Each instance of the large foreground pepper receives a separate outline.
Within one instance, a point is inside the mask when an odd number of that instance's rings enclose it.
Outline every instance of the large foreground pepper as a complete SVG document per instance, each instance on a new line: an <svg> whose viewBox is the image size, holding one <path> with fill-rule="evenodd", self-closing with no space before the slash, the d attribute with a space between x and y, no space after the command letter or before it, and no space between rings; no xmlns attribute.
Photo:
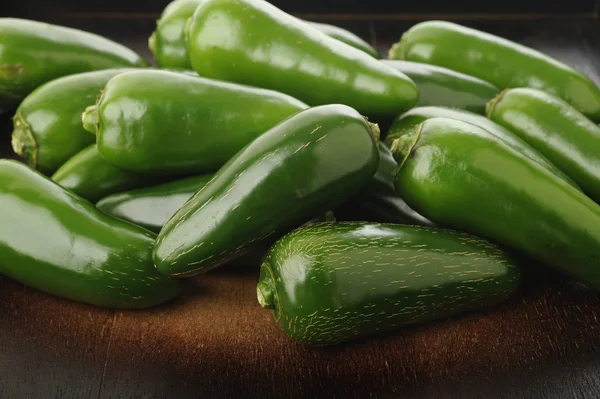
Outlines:
<svg viewBox="0 0 600 399"><path fill-rule="evenodd" d="M315 224L295 230L282 238L271 248L262 264L260 277L257 287L257 297L262 307L273 311L274 318L285 333L298 342L310 346L333 345L363 337L390 331L496 305L511 297L519 287L520 275L515 260L500 248L482 239L462 232L438 228L369 223L339 223Z"/></svg>
<svg viewBox="0 0 600 399"><path fill-rule="evenodd" d="M125 72L108 82L97 104L88 108L83 116L85 129L96 133L98 149L106 161L124 170L152 174L195 173L214 172L251 141L284 119L309 106L300 101L283 93L168 71L152 70Z"/></svg>
<svg viewBox="0 0 600 399"><path fill-rule="evenodd" d="M497 36L451 22L441 21L427 21L415 25L402 35L400 42L393 46L389 53L389 58L427 63L441 66L474 76L489 82L502 89L520 87L528 87L540 89L561 97L587 116L596 121L600 120L600 90L592 80L579 71L539 51Z"/></svg>
<svg viewBox="0 0 600 399"><path fill-rule="evenodd" d="M89 202L62 188L25 164L10 160L0 160L0 226L0 273L31 287L62 297L89 304L112 308L144 308L160 304L175 297L180 291L179 282L159 273L153 266L151 255L156 236L151 232L110 216L97 209Z"/></svg>
<svg viewBox="0 0 600 399"><path fill-rule="evenodd" d="M335 104L315 107L300 112L282 122L250 143L217 172L214 178L181 207L160 232L153 256L157 270L169 275L187 276L205 272L240 256L248 251L271 242L290 230L331 209L354 194L377 170L379 158L377 147L378 129L370 126L360 114L350 107Z"/></svg>
<svg viewBox="0 0 600 399"><path fill-rule="evenodd" d="M391 117L415 105L418 99L418 91L414 82L404 74L360 50L333 38L304 22L288 14L266 1L244 0L205 0L197 8L188 27L187 44L191 63L194 69L202 76L276 90L293 96L312 106L336 103L349 105L371 119Z"/></svg>
<svg viewBox="0 0 600 399"><path fill-rule="evenodd" d="M31 20L14 18L0 18L0 89L0 109L16 107L21 100L39 86L53 79L72 74L102 69L137 66L148 66L147 62L129 48L101 36L80 30Z"/></svg>
<svg viewBox="0 0 600 399"><path fill-rule="evenodd" d="M394 141L391 150L400 164L396 179L396 189L409 205L424 216L440 225L480 236L565 274L596 290L600 289L600 254L597 250L600 245L600 206L584 194L534 161L513 149L501 140L472 124L446 118L434 118L425 121Z"/></svg>

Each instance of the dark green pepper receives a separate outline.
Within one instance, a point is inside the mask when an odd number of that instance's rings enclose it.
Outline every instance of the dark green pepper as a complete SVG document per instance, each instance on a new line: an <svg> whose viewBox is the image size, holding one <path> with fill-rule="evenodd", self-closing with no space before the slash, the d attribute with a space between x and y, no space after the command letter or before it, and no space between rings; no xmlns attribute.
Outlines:
<svg viewBox="0 0 600 399"><path fill-rule="evenodd" d="M194 176L154 186L147 187L111 195L100 200L95 206L113 216L128 221L157 233L161 230L164 225L176 212L180 207L213 178L212 174Z"/></svg>
<svg viewBox="0 0 600 399"><path fill-rule="evenodd" d="M86 107L96 102L101 90L111 78L133 68L120 68L75 74L53 80L39 87L30 94L21 102L13 119L12 145L15 152L23 158L31 166L46 174L50 174L54 172L70 158L91 144L95 143L95 137L89 134L82 126L81 116Z"/></svg>
<svg viewBox="0 0 600 399"><path fill-rule="evenodd" d="M417 62L393 60L383 60L381 61L405 74L414 81L419 91L419 99L418 106L445 106L467 110L480 114L484 114L486 104L499 93L500 89L485 81L475 77L442 67Z"/></svg>
<svg viewBox="0 0 600 399"><path fill-rule="evenodd" d="M284 236L271 248L262 265L257 290L258 300L262 307L273 311L274 318L285 333L299 343L311 346L334 345L359 338L395 330L497 305L514 295L519 286L521 275L513 258L499 248L485 240L462 232L437 228L354 222L318 224L298 229Z"/></svg>
<svg viewBox="0 0 600 399"><path fill-rule="evenodd" d="M156 174L179 173L203 173L216 171L241 149L255 138L281 121L308 106L292 97L278 92L224 82L167 71L144 70L125 73L115 77L108 82L97 104L88 108L84 116L84 126L87 130L97 132L98 149L106 161L122 169L135 172Z"/></svg>
<svg viewBox="0 0 600 399"><path fill-rule="evenodd" d="M398 192L406 202L418 212L439 225L463 231L482 237L565 274L596 290L600 288L600 255L597 250L600 245L600 206L584 194L534 161L509 147L505 142L472 124L447 118L433 118L425 121L394 141L391 150L400 164L395 183Z"/></svg>
<svg viewBox="0 0 600 399"><path fill-rule="evenodd" d="M401 197L397 195L394 185L395 173L398 165L389 149L384 143L379 143L379 166L375 174L355 195L335 209L336 219L342 221L361 221L424 225L433 227L433 223L422 216L409 207Z"/></svg>
<svg viewBox="0 0 600 399"><path fill-rule="evenodd" d="M201 189L177 211L160 232L153 256L157 270L169 275L187 276L205 272L240 256L258 246L263 246L315 216L325 213L354 194L377 170L379 159L377 147L378 130L375 124L371 126L357 111L344 105L335 104L309 108L285 120L253 141L233 157L216 174L213 180Z"/></svg>
<svg viewBox="0 0 600 399"><path fill-rule="evenodd" d="M410 129L428 119L439 117L449 118L458 120L478 126L507 143L512 149L530 158L578 189L580 188L575 182L556 166L517 135L509 130L483 116L464 110L442 107L429 106L431 107L416 107L397 117L393 122L385 140L389 147L395 139L405 134Z"/></svg>
<svg viewBox="0 0 600 399"><path fill-rule="evenodd" d="M541 52L497 36L451 22L441 21L427 21L415 25L403 34L401 40L391 48L388 58L421 62L441 66L483 79L502 89L521 87L530 87L544 90L561 97L587 116L596 121L600 120L600 89L589 78L579 71Z"/></svg>
<svg viewBox="0 0 600 399"><path fill-rule="evenodd" d="M331 37L283 11L266 1L242 0L205 0L197 8L188 29L187 46L193 68L202 76L276 90L293 96L312 106L335 103L346 104L372 119L394 116L414 106L418 99L418 91L413 81L405 75L364 52Z"/></svg>
<svg viewBox="0 0 600 399"><path fill-rule="evenodd" d="M0 227L0 273L31 287L54 295L89 304L112 308L146 308L160 304L177 296L180 291L179 282L159 273L153 266L151 255L156 236L149 231L111 217L96 209L93 204L60 187L41 174L22 163L11 160L0 160L0 194L2 205L0 209Z"/></svg>
<svg viewBox="0 0 600 399"><path fill-rule="evenodd" d="M516 88L503 91L499 96L489 103L487 113L489 119L509 129L551 161L578 184L586 194L596 201L600 203L600 128L586 117L565 101L551 94L540 90L527 88Z"/></svg>
<svg viewBox="0 0 600 399"><path fill-rule="evenodd" d="M189 60L185 38L186 25L197 7L203 0L173 0L165 7L156 25L156 29L151 35L148 41L148 46L158 65L164 68L191 69L191 64ZM333 25L308 21L303 21L329 36L346 43L367 53L376 58L380 58L379 53L365 41L351 32Z"/></svg>
<svg viewBox="0 0 600 399"><path fill-rule="evenodd" d="M102 69L137 66L141 67L149 65L138 54L120 44L95 34L71 28L30 20L14 18L0 18L0 38L2 38L0 46L0 108L12 108L36 88L49 81L66 75Z"/></svg>
<svg viewBox="0 0 600 399"><path fill-rule="evenodd" d="M95 202L109 195L131 189L148 186L157 182L157 178L133 173L119 169L106 162L99 152L97 148L96 144L92 144L72 157L53 174L51 179L59 185L92 202Z"/></svg>

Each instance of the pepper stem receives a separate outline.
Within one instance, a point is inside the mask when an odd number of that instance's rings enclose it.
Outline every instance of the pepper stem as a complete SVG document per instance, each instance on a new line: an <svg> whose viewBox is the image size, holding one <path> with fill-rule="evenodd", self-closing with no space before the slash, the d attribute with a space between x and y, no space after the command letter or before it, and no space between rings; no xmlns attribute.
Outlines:
<svg viewBox="0 0 600 399"><path fill-rule="evenodd" d="M388 59L393 60L404 60L405 54L405 48L406 46L405 41L405 37L403 34L400 39L397 43L393 44L388 52Z"/></svg>
<svg viewBox="0 0 600 399"><path fill-rule="evenodd" d="M14 152L26 161L32 168L37 168L37 160L38 150L37 143L29 125L22 116L20 112L17 112L13 118L13 129L11 143Z"/></svg>
<svg viewBox="0 0 600 399"><path fill-rule="evenodd" d="M83 126L85 130L94 134L97 134L98 122L98 105L93 105L87 107L83 113L82 118Z"/></svg>
<svg viewBox="0 0 600 399"><path fill-rule="evenodd" d="M379 148L380 136L380 129L377 123L370 122L367 117L363 116L369 127L375 142L376 145L378 149Z"/></svg>
<svg viewBox="0 0 600 399"><path fill-rule="evenodd" d="M257 285L257 297L258 301L262 308L274 310L277 309L277 300L272 273L268 265L269 257L267 257L263 262L261 269L259 281Z"/></svg>
<svg viewBox="0 0 600 399"><path fill-rule="evenodd" d="M156 57L156 31L154 31L150 36L148 39L148 47L152 54Z"/></svg>
<svg viewBox="0 0 600 399"><path fill-rule="evenodd" d="M408 157L409 157L420 138L423 127L423 122L406 130L406 133L396 139L392 141L390 149L395 159L398 163L398 171L402 168Z"/></svg>
<svg viewBox="0 0 600 399"><path fill-rule="evenodd" d="M489 101L487 103L485 109L485 113L487 118L490 118L497 104L510 89L511 88L508 88L503 90L493 98Z"/></svg>

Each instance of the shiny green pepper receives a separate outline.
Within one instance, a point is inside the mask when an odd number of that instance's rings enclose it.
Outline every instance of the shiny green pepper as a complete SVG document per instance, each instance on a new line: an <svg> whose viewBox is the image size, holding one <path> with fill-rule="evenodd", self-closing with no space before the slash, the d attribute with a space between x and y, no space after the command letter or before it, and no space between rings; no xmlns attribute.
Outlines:
<svg viewBox="0 0 600 399"><path fill-rule="evenodd" d="M414 82L405 75L364 52L331 37L300 20L288 14L266 1L244 0L205 0L197 7L187 31L187 47L193 68L202 76L275 90L291 95L312 106L335 103L344 104L352 107L362 114L376 121L380 118L392 117L414 106L418 100L418 91Z"/></svg>
<svg viewBox="0 0 600 399"><path fill-rule="evenodd" d="M160 232L153 256L157 270L169 275L187 276L205 272L240 256L252 249L263 246L310 219L326 212L350 197L376 172L379 160L377 146L378 130L375 124L371 126L357 111L347 106L336 104L308 108L283 121L254 140L226 163L215 175L214 179L200 190L173 215Z"/></svg>
<svg viewBox="0 0 600 399"><path fill-rule="evenodd" d="M95 137L85 130L82 125L81 116L86 107L95 103L105 85L111 78L133 68L120 68L75 74L53 80L39 87L30 94L21 102L13 119L12 147L15 152L23 158L32 167L46 174L50 174L54 172L71 157L95 142Z"/></svg>
<svg viewBox="0 0 600 399"><path fill-rule="evenodd" d="M97 104L88 108L83 116L85 129L96 132L98 149L107 162L121 169L139 173L156 174L196 174L216 171L248 143L284 119L309 106L302 102L282 93L168 71L144 70L120 74L108 82Z"/></svg>
<svg viewBox="0 0 600 399"><path fill-rule="evenodd" d="M156 236L149 231L111 217L96 208L89 202L62 188L25 164L11 160L0 160L0 227L0 273L33 288L76 301L109 308L145 308L161 304L177 296L180 291L179 281L159 273L153 266L151 255Z"/></svg>
<svg viewBox="0 0 600 399"><path fill-rule="evenodd" d="M258 301L263 308L272 310L274 318L284 332L297 342L310 346L336 345L359 338L391 331L497 305L515 294L521 279L515 260L500 248L480 238L462 232L437 228L354 222L317 224L297 229L281 238L270 250L262 264L257 290Z"/></svg>
<svg viewBox="0 0 600 399"><path fill-rule="evenodd" d="M600 121L600 88L581 72L549 56L530 48L497 36L451 22L441 21L426 21L415 25L403 34L401 40L390 49L389 58L427 63L444 67L480 78L493 84L501 89L521 87L528 87L540 89L561 97L594 121Z"/></svg>
<svg viewBox="0 0 600 399"><path fill-rule="evenodd" d="M505 142L473 124L447 118L431 118L416 126L394 141L391 149L399 164L395 185L398 192L406 202L418 212L439 225L473 234L482 237L573 278L595 290L600 289L600 255L597 250L600 245L600 206L584 194L534 161L508 146Z"/></svg>
<svg viewBox="0 0 600 399"><path fill-rule="evenodd" d="M66 75L102 69L125 67L148 66L147 62L134 52L118 43L92 33L70 28L31 20L14 18L0 18L0 109L11 109L19 104L21 100L38 87L49 81Z"/></svg>

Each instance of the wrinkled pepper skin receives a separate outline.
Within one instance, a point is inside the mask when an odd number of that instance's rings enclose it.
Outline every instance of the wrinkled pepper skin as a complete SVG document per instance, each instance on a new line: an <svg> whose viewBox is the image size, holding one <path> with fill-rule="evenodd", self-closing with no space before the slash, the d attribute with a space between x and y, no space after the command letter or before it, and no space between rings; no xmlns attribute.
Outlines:
<svg viewBox="0 0 600 399"><path fill-rule="evenodd" d="M498 138L471 124L446 118L434 118L425 121L395 141L391 149L400 166L395 181L396 189L405 201L418 212L439 225L463 231L479 236L556 270L596 290L600 289L600 255L596 249L600 246L600 206L584 194L527 157L515 151Z"/></svg>
<svg viewBox="0 0 600 399"><path fill-rule="evenodd" d="M353 195L377 170L379 159L377 144L379 131L376 125L372 126L355 110L343 105L336 104L309 108L285 120L253 141L227 162L215 175L214 179L200 190L176 212L159 233L153 256L157 269L167 275L188 276L203 273L240 256L258 246L263 246L314 217L327 212Z"/></svg>
<svg viewBox="0 0 600 399"><path fill-rule="evenodd" d="M185 42L185 26L187 21L193 14L197 6L204 0L176 0L169 3L164 9L156 25L156 29L151 35L148 41L148 46L158 66L164 68L184 69L191 70L192 68L189 58Z"/></svg>
<svg viewBox="0 0 600 399"><path fill-rule="evenodd" d="M122 169L140 173L155 174L191 173L198 174L216 171L241 149L255 138L286 118L309 107L302 102L282 93L168 71L146 70L125 73L115 77L108 82L102 96L97 104L88 108L84 116L84 126L88 131L97 131L97 147L107 162Z"/></svg>
<svg viewBox="0 0 600 399"><path fill-rule="evenodd" d="M416 106L444 106L462 109L484 115L486 104L501 91L497 87L481 79L442 67L417 62L396 60L382 60L382 62L405 74L414 81L419 91L419 100Z"/></svg>
<svg viewBox="0 0 600 399"><path fill-rule="evenodd" d="M13 160L0 160L1 201L0 224L5 227L0 231L0 273L33 288L58 296L80 302L108 308L145 308L161 304L177 296L180 291L179 281L160 274L153 266L151 255L156 236L149 231L111 217L96 209L93 204L60 187L38 172L24 164Z"/></svg>
<svg viewBox="0 0 600 399"><path fill-rule="evenodd" d="M520 285L521 275L514 259L501 249L485 240L462 232L438 228L357 222L317 224L295 230L277 241L266 256L262 265L257 290L258 300L262 307L272 310L274 318L284 332L298 343L314 347L335 345L363 337L391 331L497 305L512 297Z"/></svg>
<svg viewBox="0 0 600 399"><path fill-rule="evenodd" d="M395 173L398 165L391 152L384 143L379 143L379 167L374 175L355 195L335 209L335 216L338 221L359 221L389 223L410 224L428 226L433 226L433 223L409 207L401 197L397 195L394 184Z"/></svg>
<svg viewBox="0 0 600 399"><path fill-rule="evenodd" d="M565 101L551 94L540 90L527 88L517 88L506 90L488 104L487 117L493 121L509 129L551 161L579 185L582 191L596 201L600 203L600 127L586 117Z"/></svg>
<svg viewBox="0 0 600 399"><path fill-rule="evenodd" d="M91 202L96 202L109 195L131 189L148 186L157 182L157 178L133 173L119 169L106 162L99 152L96 145L92 144L72 157L55 172L51 177L54 182Z"/></svg>
<svg viewBox="0 0 600 399"><path fill-rule="evenodd" d="M52 174L71 157L95 142L95 137L85 130L82 125L81 116L86 107L95 103L105 85L111 78L133 68L119 68L75 74L53 80L39 87L30 94L21 102L13 119L12 147L15 153L19 155L32 167L46 174Z"/></svg>
<svg viewBox="0 0 600 399"><path fill-rule="evenodd" d="M464 110L456 109L445 107L430 106L428 107L416 107L395 118L391 125L385 140L386 144L390 147L395 139L405 134L410 129L428 119L439 117L454 119L469 123L478 126L507 143L512 149L528 157L544 167L576 188L580 189L578 185L568 176L561 170L544 156L513 132L483 116Z"/></svg>
<svg viewBox="0 0 600 399"><path fill-rule="evenodd" d="M357 35L347 30L335 25L304 20L306 23L332 38L336 39L362 51L370 55L375 58L380 59L382 55L368 43Z"/></svg>
<svg viewBox="0 0 600 399"><path fill-rule="evenodd" d="M148 46L158 66L163 68L186 69L191 69L185 38L186 25L197 7L203 0L174 0L167 5L161 14L155 30L151 35L148 41ZM313 27L334 38L363 51L376 58L380 58L380 54L371 45L353 33L340 27L328 24L309 21L303 21Z"/></svg>
<svg viewBox="0 0 600 399"><path fill-rule="evenodd" d="M600 89L589 78L579 71L541 52L497 36L454 23L443 21L427 21L415 25L403 34L401 40L390 49L388 58L420 62L441 66L474 76L489 82L501 89L520 87L528 87L540 89L561 97L594 121L600 121Z"/></svg>
<svg viewBox="0 0 600 399"><path fill-rule="evenodd" d="M36 88L49 81L67 75L103 69L126 67L145 67L149 64L136 53L120 44L95 34L71 28L31 20L14 18L0 18L0 89L0 108L15 108L22 100Z"/></svg>
<svg viewBox="0 0 600 399"><path fill-rule="evenodd" d="M343 104L353 107L362 114L374 120L381 117L392 117L414 106L418 99L418 91L414 82L404 74L362 51L330 37L300 20L284 12L266 1L242 0L204 0L195 11L188 30L187 46L193 68L202 76L276 90L290 95L312 106L328 104Z"/></svg>
<svg viewBox="0 0 600 399"><path fill-rule="evenodd" d="M110 215L133 223L156 233L160 232L165 223L173 216L180 207L213 178L213 174L206 174L186 178L162 184L114 194L100 200L96 205L100 209Z"/></svg>

